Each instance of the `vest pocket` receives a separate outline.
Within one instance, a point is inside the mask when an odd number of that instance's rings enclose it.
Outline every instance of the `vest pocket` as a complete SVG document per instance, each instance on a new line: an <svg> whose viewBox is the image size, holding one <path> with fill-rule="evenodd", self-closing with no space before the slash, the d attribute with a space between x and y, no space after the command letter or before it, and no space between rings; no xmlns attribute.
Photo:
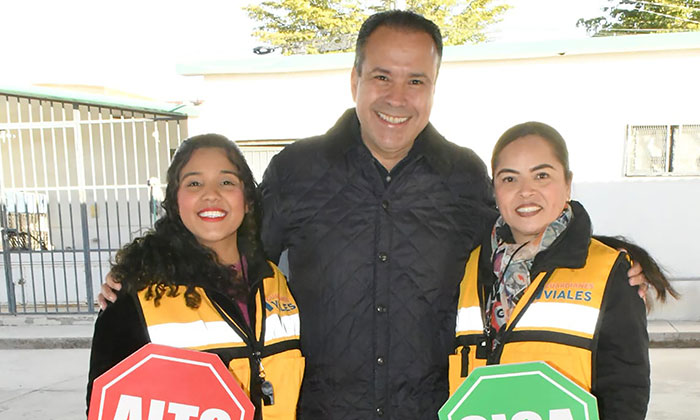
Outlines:
<svg viewBox="0 0 700 420"><path fill-rule="evenodd" d="M518 363L532 361L543 361L576 383L584 389L589 392L591 388L592 362L590 350L580 348L559 343L545 342L531 342L519 342L505 343L499 364Z"/></svg>
<svg viewBox="0 0 700 420"><path fill-rule="evenodd" d="M467 347L463 347L461 350L462 361L461 362L461 371L460 376L464 378L468 377L469 369L469 357L470 349L467 345Z"/></svg>
<svg viewBox="0 0 700 420"><path fill-rule="evenodd" d="M454 354L449 355L448 361L449 365L449 371L448 369L450 395L454 394L458 387L463 383L466 378L475 368L486 365L486 359L476 359L476 344L472 344L467 346L459 345Z"/></svg>
<svg viewBox="0 0 700 420"><path fill-rule="evenodd" d="M461 350L464 348L460 346L456 354L450 354L448 359L449 365L449 369L448 373L449 377L449 391L451 397L457 389L462 383L466 379L462 375L462 357Z"/></svg>
<svg viewBox="0 0 700 420"><path fill-rule="evenodd" d="M294 420L296 417L296 409L305 366L305 359L301 355L300 350L290 350L282 353L272 355L262 359L262 363L264 367L266 376L265 379L269 381L274 388L274 405L262 406L264 420Z"/></svg>
<svg viewBox="0 0 700 420"><path fill-rule="evenodd" d="M228 367L234 378L245 392L248 397L250 396L250 363L248 358L235 358L230 361Z"/></svg>

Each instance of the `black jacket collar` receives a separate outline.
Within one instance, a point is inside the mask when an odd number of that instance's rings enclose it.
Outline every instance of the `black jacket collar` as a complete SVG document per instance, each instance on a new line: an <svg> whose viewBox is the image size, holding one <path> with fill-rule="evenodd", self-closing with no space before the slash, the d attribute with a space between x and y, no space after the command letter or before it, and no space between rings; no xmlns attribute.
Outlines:
<svg viewBox="0 0 700 420"><path fill-rule="evenodd" d="M570 204L573 212L573 218L568 226L547 250L541 252L536 255L531 271L533 278L537 273L550 271L556 268L580 268L584 266L588 255L588 250L591 239L591 224L590 217L580 203L572 200ZM495 280L492 268L491 255L492 254L490 230L484 239L479 257L479 283L489 287Z"/></svg>
<svg viewBox="0 0 700 420"><path fill-rule="evenodd" d="M429 123L417 137L408 155L414 158L425 157L433 170L443 174L449 173L452 168L451 152L447 146L448 141ZM362 142L359 121L355 108L350 108L344 112L333 127L327 132L327 136L332 140L328 142L328 148L329 158L338 159L351 150L358 147L366 148Z"/></svg>
<svg viewBox="0 0 700 420"><path fill-rule="evenodd" d="M591 239L591 223L590 218L581 204L572 200L570 203L573 213L573 219L569 225L548 249L538 254L533 263L532 272L534 273L551 270L558 267L565 268L580 268L584 266L588 255L588 250Z"/></svg>

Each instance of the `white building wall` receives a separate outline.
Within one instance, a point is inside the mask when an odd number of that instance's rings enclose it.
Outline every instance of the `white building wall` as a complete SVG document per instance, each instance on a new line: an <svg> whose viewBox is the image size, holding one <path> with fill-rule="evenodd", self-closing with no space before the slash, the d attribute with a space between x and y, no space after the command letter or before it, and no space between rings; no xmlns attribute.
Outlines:
<svg viewBox="0 0 700 420"><path fill-rule="evenodd" d="M698 266L699 247L697 241L700 236L700 178L661 179L650 178L629 180L574 183L573 197L584 203L591 216L596 234L622 235L643 246L667 272L675 287L683 295L679 302L672 300L651 313L651 318L662 319L700 321L700 310L696 303L700 297L700 270Z"/></svg>
<svg viewBox="0 0 700 420"><path fill-rule="evenodd" d="M568 142L575 179L579 181L599 181L622 178L625 131L626 124L671 124L700 122L700 84L693 82L694 74L700 74L700 50L680 51L595 55L455 63L445 63L439 77L432 121L449 140L474 148L482 157L490 158L491 148L501 133L514 124L530 120L546 122L558 129Z"/></svg>
<svg viewBox="0 0 700 420"><path fill-rule="evenodd" d="M217 132L237 140L295 139L317 135L323 133L335 123L342 111L353 106L350 90L350 74L349 70L303 73L245 74L234 77L223 75L209 76L205 78L205 101L200 107L200 118L190 121L190 135L200 134L206 132Z"/></svg>
<svg viewBox="0 0 700 420"><path fill-rule="evenodd" d="M596 233L624 235L649 250L667 270L686 299L657 310L653 316L669 319L700 319L700 307L692 305L700 296L700 266L694 261L700 250L696 242L700 235L700 177L668 178L633 178L623 177L626 125L675 124L700 124L700 84L696 81L700 70L700 48L674 50L552 55L538 58L511 58L453 62L447 55L440 71L431 121L450 141L472 148L488 163L493 145L502 132L514 124L530 120L546 122L559 130L567 141L574 175L574 198L581 200L591 212ZM350 90L350 60L346 68L338 70L205 76L206 93L199 120L190 122L191 134L206 131L218 131L236 140L299 138L323 133L330 128L344 110L353 105Z"/></svg>

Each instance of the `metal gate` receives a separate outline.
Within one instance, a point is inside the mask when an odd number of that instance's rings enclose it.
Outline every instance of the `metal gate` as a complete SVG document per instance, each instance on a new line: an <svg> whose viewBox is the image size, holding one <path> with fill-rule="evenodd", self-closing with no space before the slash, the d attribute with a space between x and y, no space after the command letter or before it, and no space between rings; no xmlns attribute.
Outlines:
<svg viewBox="0 0 700 420"><path fill-rule="evenodd" d="M173 151L187 135L186 114L128 106L123 103L100 103L21 95L0 90L0 222L2 230L2 249L0 293L0 314L69 313L90 313L95 311L94 300L116 250L151 227L158 214L164 188L165 173Z"/></svg>

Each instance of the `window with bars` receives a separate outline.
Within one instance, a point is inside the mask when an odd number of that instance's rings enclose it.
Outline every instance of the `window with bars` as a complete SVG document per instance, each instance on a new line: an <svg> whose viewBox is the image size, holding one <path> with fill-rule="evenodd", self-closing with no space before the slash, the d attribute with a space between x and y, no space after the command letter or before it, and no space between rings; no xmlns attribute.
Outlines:
<svg viewBox="0 0 700 420"><path fill-rule="evenodd" d="M257 140L239 140L235 141L239 147L253 173L255 179L258 183L262 181L264 172L272 158L278 153L287 145L295 141L291 139Z"/></svg>
<svg viewBox="0 0 700 420"><path fill-rule="evenodd" d="M689 124L687 125L628 125L627 130L625 176L700 176L700 124Z"/></svg>

